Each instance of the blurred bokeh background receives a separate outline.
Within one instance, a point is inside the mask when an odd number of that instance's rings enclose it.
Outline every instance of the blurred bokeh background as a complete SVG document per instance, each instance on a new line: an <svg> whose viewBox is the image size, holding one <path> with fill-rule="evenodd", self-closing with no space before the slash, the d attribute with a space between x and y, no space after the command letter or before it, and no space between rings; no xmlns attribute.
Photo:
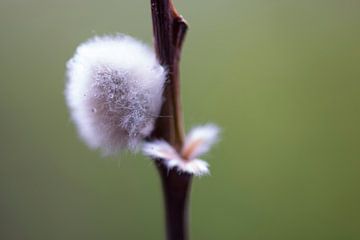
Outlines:
<svg viewBox="0 0 360 240"><path fill-rule="evenodd" d="M190 28L184 48L182 63L182 94L186 125L188 129L193 125L206 122L216 122L223 127L222 142L204 158L210 161L212 176L194 180L191 207L191 239L302 240L360 240L360 2L356 0L240 0L202 1L176 0L176 6L189 22ZM163 219L161 190L156 170L150 161L143 157L127 154L110 158L102 158L100 153L91 151L80 141L70 120L63 96L65 63L72 55L77 45L95 34L122 32L135 36L151 44L152 38L149 1L117 0L0 0L0 240L151 239L163 239Z"/></svg>

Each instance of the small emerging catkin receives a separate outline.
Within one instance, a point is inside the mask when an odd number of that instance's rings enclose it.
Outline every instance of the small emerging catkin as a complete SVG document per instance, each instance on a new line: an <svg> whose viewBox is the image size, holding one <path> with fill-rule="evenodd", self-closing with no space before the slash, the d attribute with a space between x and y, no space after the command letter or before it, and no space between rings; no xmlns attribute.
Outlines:
<svg viewBox="0 0 360 240"><path fill-rule="evenodd" d="M78 47L74 56L67 62L67 80L65 92L67 103L70 110L72 119L76 125L79 134L89 147L102 149L105 154L111 154L126 148L134 150L144 138L150 134L153 129L155 120L159 113L162 102L162 96L166 73L165 69L159 64L153 51L142 43L131 37L122 35L112 36L95 37L83 43Z"/></svg>
<svg viewBox="0 0 360 240"><path fill-rule="evenodd" d="M201 176L209 173L209 164L203 160L198 158L200 156L208 152L213 144L214 144L218 141L220 128L213 124L205 124L207 125L198 126L192 129L188 134L183 145L182 149L178 151L166 141L162 140L157 140L145 143L142 150L145 155L151 157L152 159L159 160L169 169L176 169L179 173L183 172L197 176Z"/></svg>

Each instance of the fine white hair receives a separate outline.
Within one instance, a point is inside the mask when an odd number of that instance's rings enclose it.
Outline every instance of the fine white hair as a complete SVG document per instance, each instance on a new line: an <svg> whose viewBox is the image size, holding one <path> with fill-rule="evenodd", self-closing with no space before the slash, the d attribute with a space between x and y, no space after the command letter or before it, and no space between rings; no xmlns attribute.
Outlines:
<svg viewBox="0 0 360 240"><path fill-rule="evenodd" d="M220 130L218 126L214 124L206 124L204 125L195 127L188 133L186 137L184 146L183 146L181 154L186 157L186 158L191 159L195 158L208 152L212 146L214 144L218 141L219 135Z"/></svg>
<svg viewBox="0 0 360 240"><path fill-rule="evenodd" d="M105 154L111 154L123 149L128 148L132 150L136 149L140 142L151 133L162 104L162 96L166 73L165 69L159 64L152 49L132 37L121 35L95 37L81 44L76 50L75 55L67 62L67 80L65 92L66 100L73 120L80 136L90 148L101 148Z"/></svg>
<svg viewBox="0 0 360 240"><path fill-rule="evenodd" d="M198 126L192 129L187 136L183 147L180 152L177 152L170 144L163 140L157 140L145 143L142 148L144 155L148 156L156 160L160 160L169 169L175 169L179 172L183 172L197 176L205 175L210 173L208 163L198 158L199 156L208 152L213 144L218 141L220 128L213 124L205 124L207 125Z"/></svg>

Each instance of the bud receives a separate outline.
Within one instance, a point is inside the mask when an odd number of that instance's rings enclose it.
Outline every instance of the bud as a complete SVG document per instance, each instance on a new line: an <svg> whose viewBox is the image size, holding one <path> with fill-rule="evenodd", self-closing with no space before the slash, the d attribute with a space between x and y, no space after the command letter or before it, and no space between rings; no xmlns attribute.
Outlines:
<svg viewBox="0 0 360 240"><path fill-rule="evenodd" d="M219 129L216 125L212 124L205 125L193 128L187 136L183 147L180 152L177 152L170 144L165 141L161 140L157 140L143 144L143 151L144 155L148 156L154 159L160 160L168 169L175 169L179 172L182 172L198 176L209 174L208 163L198 158L200 155L204 154L209 151L212 145L218 141Z"/></svg>
<svg viewBox="0 0 360 240"><path fill-rule="evenodd" d="M154 52L146 46L132 37L121 35L111 36L95 37L81 44L77 49L74 56L67 62L67 80L65 92L66 100L73 120L80 136L90 148L101 148L105 154L110 154L126 148L134 150L144 138L150 134L153 129L155 121L161 108L164 83L166 79L166 72L156 59Z"/></svg>

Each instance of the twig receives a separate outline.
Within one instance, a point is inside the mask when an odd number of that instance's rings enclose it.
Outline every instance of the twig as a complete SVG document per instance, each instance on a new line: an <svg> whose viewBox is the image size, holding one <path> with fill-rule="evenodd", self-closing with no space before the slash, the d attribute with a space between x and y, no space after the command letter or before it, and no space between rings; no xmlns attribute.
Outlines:
<svg viewBox="0 0 360 240"><path fill-rule="evenodd" d="M167 67L168 73L168 79L164 91L164 101L160 115L163 116L173 116L168 118L158 118L156 124L155 129L151 137L153 139L163 139L170 143L175 149L180 150L183 144L184 138L183 119L180 98L179 64L182 45L188 28L186 23L182 16L178 14L173 4L172 0L151 0L152 19L153 23L154 43L157 56L161 64ZM180 174L175 170L169 170L159 161L155 161L162 181L164 196L166 220L166 228L167 240L188 240L188 201L192 177L188 174Z"/></svg>

